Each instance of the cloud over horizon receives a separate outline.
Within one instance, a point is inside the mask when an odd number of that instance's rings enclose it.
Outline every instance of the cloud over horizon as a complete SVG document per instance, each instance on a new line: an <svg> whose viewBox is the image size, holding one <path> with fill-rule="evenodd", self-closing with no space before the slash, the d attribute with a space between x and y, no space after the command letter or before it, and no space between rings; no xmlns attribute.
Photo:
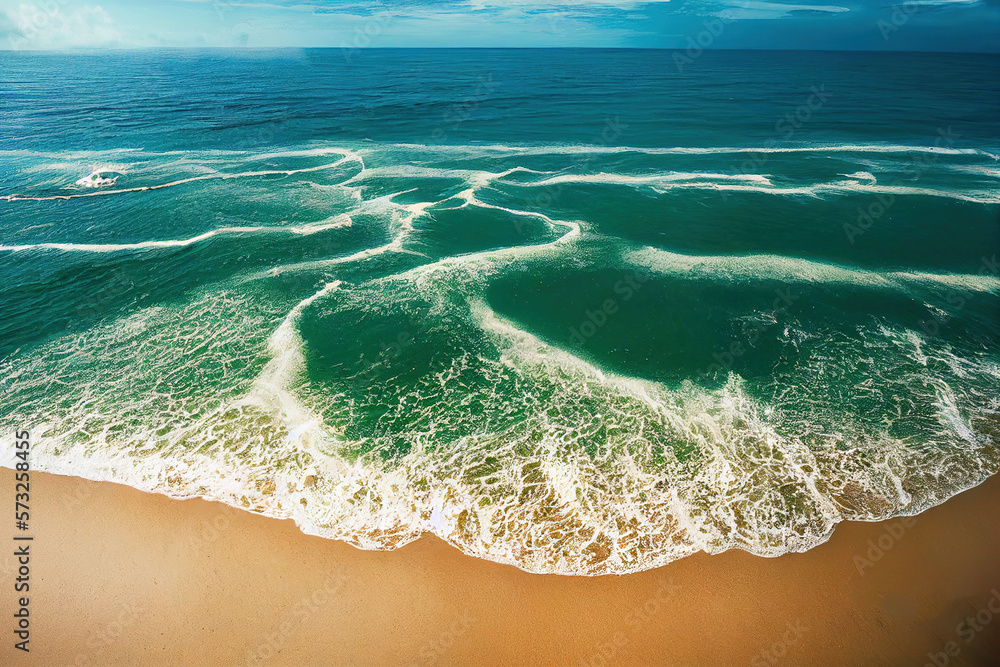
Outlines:
<svg viewBox="0 0 1000 667"><path fill-rule="evenodd" d="M194 47L561 47L607 47L682 48L711 21L723 21L726 29L714 39L711 48L744 48L861 50L1000 51L1000 0L911 0L895 5L873 0L779 2L767 0L529 0L397 0L369 3L347 0L151 0L144 2L106 0L94 4L75 0L0 0L0 48L52 50L91 48Z"/></svg>

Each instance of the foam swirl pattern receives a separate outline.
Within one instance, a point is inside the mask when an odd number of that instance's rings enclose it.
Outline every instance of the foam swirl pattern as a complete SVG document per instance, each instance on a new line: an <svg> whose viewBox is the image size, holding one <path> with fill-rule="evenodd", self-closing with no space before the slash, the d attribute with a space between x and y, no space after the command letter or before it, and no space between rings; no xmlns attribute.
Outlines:
<svg viewBox="0 0 1000 667"><path fill-rule="evenodd" d="M330 54L296 53L194 66L220 56L131 54L111 63L138 87L152 73L175 86L123 103L85 68L40 95L45 68L77 66L69 56L0 55L13 72L8 120L0 129L0 430L32 429L35 467L184 498L200 496L298 523L302 530L369 549L394 549L431 532L471 555L542 573L593 575L647 570L694 553L742 549L765 557L805 550L828 539L839 522L915 514L981 482L1000 468L1000 173L994 125L968 119L996 116L995 65L957 56L941 90L901 56L879 56L896 78L872 78L820 54L806 70L784 60L755 71L785 73L781 80L752 80L722 55L706 53L699 62L721 91L608 53L604 70L587 54L549 54L558 62L540 65L522 53L374 53L346 65ZM887 83L911 77L926 89L925 120L963 110L950 134L879 112ZM817 71L836 96L795 136L774 138L771 99L797 104ZM441 117L463 94L459 81L484 66L497 84L490 97L463 103L469 118ZM702 109L734 116L731 90L759 91L739 104L745 119L738 132L707 122ZM80 185L81 176L115 173L107 185ZM622 134L600 134L618 112ZM267 85L243 91L249 72ZM544 105L524 91L550 90ZM896 103L916 109L903 86Z"/></svg>
<svg viewBox="0 0 1000 667"><path fill-rule="evenodd" d="M694 190L723 207L775 197L788 208L808 199L812 220L789 214L784 226L827 225L822 207L883 194L963 213L973 235L996 214L993 156L962 152L919 188L877 189L890 176L806 182L793 171L735 176L686 168L690 152L646 156L642 173L625 172L632 149L598 151L582 170L562 167L561 157L572 148L316 146L272 154L173 155L128 152L61 158L116 164L131 186L100 191L76 191L56 175L74 173L47 155L20 154L36 179L2 205L44 219L51 207L78 206L83 216L99 192L108 224L81 232L54 224L10 232L1 247L6 272L25 271L56 252L63 266L6 300L27 312L57 294L77 304L77 320L54 328L41 343L35 323L9 321L6 355L0 364L4 395L3 428L29 423L36 432L42 469L113 480L179 497L203 496L280 517L291 517L306 531L380 550L435 533L468 553L535 571L573 574L621 573L649 568L703 550L741 548L764 556L804 550L826 539L839 521L915 513L979 482L999 467L996 347L1000 277L974 269L976 255L955 258L967 271L947 271L918 256L897 258L897 267L843 262L850 245L803 248L802 257L784 255L780 233L762 239L757 253L691 253L720 242L703 234L655 234L670 229ZM171 205L183 192L185 206L204 211L221 206L234 220L191 214L184 234L110 224L142 208ZM831 163L829 172L896 154L883 146L804 150ZM982 181L956 187L955 167L984 166ZM615 213L635 198L630 217ZM239 220L236 203L255 214Z"/></svg>

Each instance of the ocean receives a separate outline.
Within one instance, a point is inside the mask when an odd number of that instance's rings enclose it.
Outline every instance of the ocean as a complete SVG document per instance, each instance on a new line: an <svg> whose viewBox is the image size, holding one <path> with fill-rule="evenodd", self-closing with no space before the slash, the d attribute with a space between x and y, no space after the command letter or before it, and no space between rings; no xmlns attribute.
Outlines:
<svg viewBox="0 0 1000 667"><path fill-rule="evenodd" d="M657 50L323 49L319 50L167 50L0 54L0 431L31 430L33 469L119 483L180 498L199 496L297 523L303 531L371 549L393 549L432 532L470 555L542 573L589 575L643 571L694 553L742 549L765 557L803 551L827 540L839 522L915 514L987 479L1000 464L1000 56L971 54L708 51L683 58Z"/></svg>

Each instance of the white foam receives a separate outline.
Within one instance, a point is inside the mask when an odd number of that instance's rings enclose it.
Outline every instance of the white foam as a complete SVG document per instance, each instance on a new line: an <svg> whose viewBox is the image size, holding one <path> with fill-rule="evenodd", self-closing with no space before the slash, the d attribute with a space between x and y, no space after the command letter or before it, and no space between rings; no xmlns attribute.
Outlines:
<svg viewBox="0 0 1000 667"><path fill-rule="evenodd" d="M0 251L19 252L33 250L57 250L67 252L105 253L132 250L189 246L216 236L225 235L270 234L275 233L305 235L314 234L326 230L350 227L352 222L349 214L339 214L325 220L304 225L283 227L273 226L238 227L225 227L212 230L186 239L136 242L124 244L93 244L50 242L18 245L0 245Z"/></svg>
<svg viewBox="0 0 1000 667"><path fill-rule="evenodd" d="M860 171L849 174L841 174L841 175L852 179L869 181L868 182L869 185L875 184L877 180L875 176L869 172L863 171Z"/></svg>
<svg viewBox="0 0 1000 667"><path fill-rule="evenodd" d="M194 182L209 180L225 180L276 175L282 175L287 176L333 169L349 161L361 161L361 157L353 153L349 153L335 162L318 166L284 170L258 170L233 173L213 173L180 179L165 183L147 186L139 186L132 188L105 190L82 194L44 196L38 197L14 194L2 196L0 198L9 202L28 201L52 201L149 191L174 187Z"/></svg>
<svg viewBox="0 0 1000 667"><path fill-rule="evenodd" d="M660 174L642 175L611 174L604 172L593 174L568 174L556 176L533 182L509 182L510 185L533 187L544 187L564 183L588 183L634 185L642 185L688 181L747 181L765 185L772 185L770 178L766 175L754 174L737 174L686 172L669 172Z"/></svg>
<svg viewBox="0 0 1000 667"><path fill-rule="evenodd" d="M1000 194L991 190L966 190L960 191L925 187L878 185L875 177L865 171L847 175L851 180L795 186L774 186L770 176L759 174L734 174L683 172L671 172L653 175L610 174L602 172L594 174L567 174L534 181L503 182L504 184L527 188L544 187L567 183L584 183L637 186L648 186L658 193L668 193L673 190L707 190L731 192L749 192L785 196L803 196L819 198L825 195L865 193L879 194L940 197L985 204L1000 203ZM865 184L858 180L869 180Z"/></svg>
<svg viewBox="0 0 1000 667"><path fill-rule="evenodd" d="M305 408L289 390L293 381L304 372L303 342L297 328L302 312L314 302L337 290L342 283L338 280L326 284L314 294L298 303L288 314L268 340L268 349L272 357L255 381L253 387L244 400L248 402L256 402L266 408L277 411L289 428L288 440L297 441L311 431L320 431L321 418Z"/></svg>
<svg viewBox="0 0 1000 667"><path fill-rule="evenodd" d="M637 153L655 155L698 155L755 153L764 154L791 153L925 153L947 155L978 155L996 159L1000 156L981 149L931 146L874 144L814 144L803 146L716 147L650 147L583 145L439 145L431 146L403 143L394 145L411 150L448 153L507 152L527 155L590 154L604 154Z"/></svg>
<svg viewBox="0 0 1000 667"><path fill-rule="evenodd" d="M947 168L954 171L969 173L996 178L1000 178L1000 169L993 167L978 165L947 165Z"/></svg>
<svg viewBox="0 0 1000 667"><path fill-rule="evenodd" d="M924 474L931 462L922 459L920 466L895 460L873 470L849 467L877 452L910 457L898 442L853 442L854 449L840 450L845 437L811 433L821 441L808 446L793 435L779 435L759 401L750 397L734 375L722 389L710 390L688 385L677 388L611 373L567 351L550 345L489 309L482 297L485 272L466 272L460 262L438 263L439 281L418 270L372 282L377 289L344 289L344 283L330 281L292 307L265 341L269 359L245 393L178 424L176 409L154 409L137 429L106 431L82 444L74 444L74 430L105 421L103 400L121 394L95 377L87 381L104 394L84 395L75 405L88 413L63 415L39 404L52 424L45 428L26 418L43 438L35 456L41 469L114 480L180 497L204 496L280 517L293 517L305 532L345 540L363 548L396 548L429 530L473 555L513 564L529 571L574 574L622 573L651 568L701 550L713 553L737 547L766 557L805 549L824 541L843 518L881 518L882 514L845 513L831 495L845 479L893 499L893 512L920 509L929 501L906 492L895 467ZM410 454L388 465L375 456L349 463L336 453L344 430L324 418L297 390L306 364L298 323L305 309L332 295L354 303L395 307L412 286L425 298L445 299L442 288L469 295L467 321L485 332L501 354L455 360L458 365L419 389L423 401L433 396L430 437L435 420L461 419L460 398L482 402L485 416L500 414L511 401L533 406L514 427L499 431L467 429L460 443L426 446L416 437ZM8 389L18 396L23 382L35 382L37 367L48 367L60 382L73 379L50 364L69 350L115 356L134 343L163 358L152 367L156 373L203 346L197 338L187 341L188 353L148 344L147 336L160 328L185 341L183 329L196 321L200 336L214 331L216 323L200 321L205 312L227 321L231 316L208 303L187 313L184 327L171 325L168 308L143 312L89 340L75 334L0 369L21 374ZM699 453L694 466L674 460L672 445L662 445L663 464L649 468L649 450L661 439L682 438ZM497 395L468 382L479 374L503 383L512 374L526 395ZM589 432L606 427L619 428L621 435L588 455L582 450ZM164 417L172 423L168 448L143 449L146 435L163 430ZM963 432L952 418L963 400L953 393L941 400L948 427ZM500 463L492 476L468 476L490 457ZM228 454L203 444L214 440L239 449ZM135 370L128 366L117 382L133 383ZM88 376L87 357L80 357L80 378ZM499 258L483 253L475 261L488 264ZM87 390L67 381L65 391Z"/></svg>
<svg viewBox="0 0 1000 667"><path fill-rule="evenodd" d="M40 469L116 481L178 497L202 496L283 518L292 516L306 533L346 540L362 548L394 549L430 531L471 554L538 572L591 575L645 570L701 550L713 553L737 547L767 557L807 549L827 539L838 522L918 511L979 481L997 468L970 415L981 406L999 407L975 392L982 374L1000 375L997 366L949 358L939 342L891 329L860 332L856 340L821 340L801 376L773 378L784 394L760 399L733 373L722 387L674 386L619 374L544 340L489 307L485 295L492 278L511 265L578 260L583 223L481 201L476 191L520 169L501 172L427 169L406 174L461 179L470 187L452 198L462 207L481 207L542 221L563 235L553 242L450 257L355 285L334 279L336 266L407 249L415 221L443 202L396 203L397 192L358 206L387 213L391 242L347 256L276 267L255 280L292 270L332 271L311 294L268 310L252 298L234 301L224 290L247 286L246 275L189 306L150 308L82 333L62 336L0 362L0 381L12 407L0 420L30 424L40 437L36 457ZM305 311L322 301L323 312L379 317L410 302L433 304L435 332L462 347L470 331L476 343L410 384L377 386L379 403L403 412L379 420L380 433L352 441L345 436L352 421L363 422L363 397L332 380L314 387L307 383L305 344L298 327ZM960 286L996 294L1000 279L990 276L871 271L781 256L689 256L648 247L626 254L627 262L657 271L749 282L763 278L899 288L915 284ZM929 450L871 429L808 382L826 372L865 374L878 380L857 391L885 390L934 407ZM309 225L268 230L306 234L351 223L352 210ZM716 173L715 185L775 189L763 175L736 177ZM656 185L699 185L713 175L674 172ZM398 439L411 447L405 456L381 458ZM205 233L258 233L263 227L232 227ZM368 168L354 182L391 173ZM593 174L586 178L629 180L629 175ZM913 483L936 474L940 488ZM330 330L331 342L357 332ZM189 239L151 243L188 244L208 236Z"/></svg>
<svg viewBox="0 0 1000 667"><path fill-rule="evenodd" d="M903 289L912 284L943 285L987 293L1000 293L1000 276L978 274L940 274L912 271L874 271L800 258L769 254L737 255L688 255L648 246L630 253L625 257L628 262L666 274L697 275L719 280L738 280L747 282L765 279L787 282L810 282L828 284L848 284Z"/></svg>

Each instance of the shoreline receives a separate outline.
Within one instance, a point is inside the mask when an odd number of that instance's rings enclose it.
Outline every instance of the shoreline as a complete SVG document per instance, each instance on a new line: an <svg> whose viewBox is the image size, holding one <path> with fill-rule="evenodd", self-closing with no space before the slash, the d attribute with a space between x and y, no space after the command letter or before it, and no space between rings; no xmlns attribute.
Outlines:
<svg viewBox="0 0 1000 667"><path fill-rule="evenodd" d="M272 519L201 499L175 500L112 483L31 472L31 653L15 650L9 629L0 651L0 663L60 665L142 664L241 665L272 664L490 664L859 665L884 664L993 665L1000 651L1000 474L918 515L874 523L840 522L829 540L805 552L764 559L736 549L712 556L700 552L658 568L633 574L586 577L535 574L466 555L438 538L427 536L391 552L361 551L348 544L303 534L291 520ZM17 571L12 548L0 560L0 586L11 586ZM0 468L0 491L13 500L14 471ZM14 613L17 595L8 588L2 614Z"/></svg>

